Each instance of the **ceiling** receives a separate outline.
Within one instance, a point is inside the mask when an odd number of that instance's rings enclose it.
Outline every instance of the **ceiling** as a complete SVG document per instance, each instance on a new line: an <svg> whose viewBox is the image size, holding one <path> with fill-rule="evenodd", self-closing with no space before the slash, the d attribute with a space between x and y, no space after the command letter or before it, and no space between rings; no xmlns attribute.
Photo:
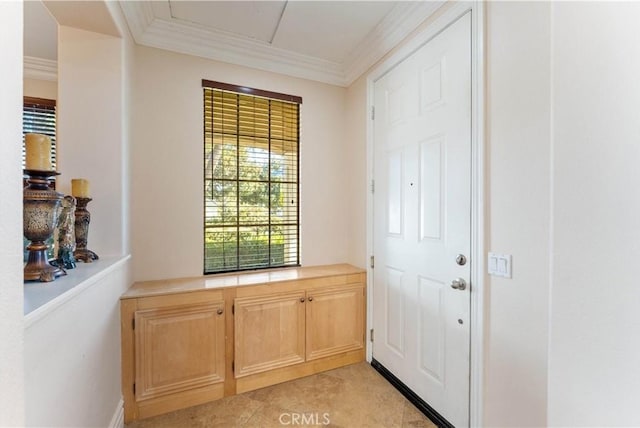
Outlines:
<svg viewBox="0 0 640 428"><path fill-rule="evenodd" d="M135 41L139 44L246 66L343 86L347 86L368 69L443 4L443 1L233 1L142 0L138 1L121 1L121 6Z"/></svg>
<svg viewBox="0 0 640 428"><path fill-rule="evenodd" d="M51 15L48 10L41 1L24 1L24 43L23 48L25 56L34 57L49 60L57 60L57 22Z"/></svg>
<svg viewBox="0 0 640 428"><path fill-rule="evenodd" d="M127 0L119 2L133 37L138 44L255 68L346 87L367 70L444 4L444 0L421 1L210 1L171 0ZM57 23L47 8L58 6L56 1L47 1L47 7L40 1L25 1L24 6L24 55L31 61L38 60L37 68L52 67L41 62L57 60ZM80 2L85 5L104 6L101 2ZM82 14L95 15L97 11L83 10Z"/></svg>

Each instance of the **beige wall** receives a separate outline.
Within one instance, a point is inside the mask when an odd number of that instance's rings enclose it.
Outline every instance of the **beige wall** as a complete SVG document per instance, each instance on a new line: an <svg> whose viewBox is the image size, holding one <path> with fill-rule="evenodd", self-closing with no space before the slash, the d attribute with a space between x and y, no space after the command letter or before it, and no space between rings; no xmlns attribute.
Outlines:
<svg viewBox="0 0 640 428"><path fill-rule="evenodd" d="M121 382L119 298L130 286L130 262L126 260L110 268L108 273L90 281L95 281L81 292L43 317L36 317L25 323L24 344L26 412L25 427L109 427L114 415L118 413L121 396Z"/></svg>
<svg viewBox="0 0 640 428"><path fill-rule="evenodd" d="M492 2L487 5L486 57L487 65L486 110L487 123L486 156L487 177L486 220L486 250L513 255L513 279L490 277L486 284L489 309L487 315L487 348L485 398L485 423L494 426L545 426L547 422L547 360L549 287L550 199L550 4L542 2Z"/></svg>
<svg viewBox="0 0 640 428"><path fill-rule="evenodd" d="M366 75L364 75L347 88L346 104L347 120L347 156L351 177L348 181L350 196L348 200L348 230L349 234L348 245L348 262L364 269L368 264L368 259L366 243L367 237L367 224L366 220L367 200L367 194L370 190L367 181L367 150L366 129L368 110L366 103L367 91Z"/></svg>
<svg viewBox="0 0 640 428"><path fill-rule="evenodd" d="M91 216L91 222L88 247L100 255L123 255L127 238L124 231L124 223L127 212L123 189L125 182L126 135L123 124L127 111L124 101L124 88L123 39L60 25L58 33L59 40L58 55L58 86L57 121L58 169L62 174L58 180L62 192L67 193L71 192L70 179L75 178L84 178L89 180L93 200L88 206Z"/></svg>
<svg viewBox="0 0 640 428"><path fill-rule="evenodd" d="M52 81L33 79L29 79L25 78L23 81L23 86L24 96L47 99L56 100L57 98L57 81Z"/></svg>
<svg viewBox="0 0 640 428"><path fill-rule="evenodd" d="M305 265L345 262L348 253L347 218L351 172L348 162L345 137L345 89L329 85L145 47L137 46L135 53L134 109L131 117L134 133L131 156L132 188L132 249L135 280L202 275L203 268L203 133L202 78L301 96L304 100L301 109L301 261Z"/></svg>
<svg viewBox="0 0 640 428"><path fill-rule="evenodd" d="M552 275L549 372L549 424L556 426L640 426L640 367L640 287L635 277L640 256L640 194L637 189L640 182L640 79L640 33L638 29L640 3L565 3L553 3L553 156L553 268Z"/></svg>
<svg viewBox="0 0 640 428"><path fill-rule="evenodd" d="M0 325L1 350L0 357L0 426L22 426L24 422L24 354L22 265L22 173L21 169L22 111L22 75L23 71L22 36L23 9L21 2L0 2L0 52L2 52L2 65L0 69L0 169L0 195L2 199L2 208L0 212L0 288L0 311L2 318Z"/></svg>

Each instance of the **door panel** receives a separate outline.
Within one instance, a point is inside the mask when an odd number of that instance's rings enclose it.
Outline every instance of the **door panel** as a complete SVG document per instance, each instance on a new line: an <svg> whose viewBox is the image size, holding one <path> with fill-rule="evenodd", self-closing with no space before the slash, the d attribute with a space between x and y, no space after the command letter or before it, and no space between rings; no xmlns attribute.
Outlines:
<svg viewBox="0 0 640 428"><path fill-rule="evenodd" d="M235 308L235 377L237 378L303 362L305 361L305 295L304 291L280 295L250 298L238 298L234 300Z"/></svg>
<svg viewBox="0 0 640 428"><path fill-rule="evenodd" d="M386 311L385 315L386 321L385 336L385 342L389 348L396 351L399 356L404 356L405 349L404 345L405 339L405 303L403 285L403 272L386 266L386 273L387 277L384 283L385 289L385 293Z"/></svg>
<svg viewBox="0 0 640 428"><path fill-rule="evenodd" d="M223 382L225 371L224 357L225 353L225 327L224 302L217 303L135 311L136 367L136 401L144 400L172 393Z"/></svg>
<svg viewBox="0 0 640 428"><path fill-rule="evenodd" d="M444 139L441 135L424 141L420 145L420 198L419 202L420 210L420 239L424 239L441 240L443 233L443 199L444 197L443 186L445 182L444 154L447 150L444 146Z"/></svg>
<svg viewBox="0 0 640 428"><path fill-rule="evenodd" d="M445 284L441 281L433 280L428 278L420 277L418 292L420 336L419 337L419 368L435 381L441 384L445 381L444 376L444 359L445 347L443 330Z"/></svg>
<svg viewBox="0 0 640 428"><path fill-rule="evenodd" d="M338 289L323 289L307 292L306 315L307 334L306 341L306 360L308 361L364 348L364 288L359 285L351 287L345 287Z"/></svg>
<svg viewBox="0 0 640 428"><path fill-rule="evenodd" d="M470 259L471 77L471 19L467 13L375 82L374 97L376 116L374 123L374 177L375 181L373 235L376 266L373 272L373 325L376 332L382 331L384 340L374 340L373 356L397 377L455 426L468 426L469 366L469 328L470 290L452 289L451 280L460 278L469 283L470 263L460 267L456 262L456 255L463 254Z"/></svg>

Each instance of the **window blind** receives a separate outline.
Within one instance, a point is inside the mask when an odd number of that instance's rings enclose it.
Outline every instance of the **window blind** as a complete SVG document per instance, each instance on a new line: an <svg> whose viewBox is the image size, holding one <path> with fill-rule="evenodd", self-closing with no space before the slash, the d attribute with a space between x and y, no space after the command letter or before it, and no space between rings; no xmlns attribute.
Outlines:
<svg viewBox="0 0 640 428"><path fill-rule="evenodd" d="M274 267L299 265L299 106L302 100L296 97L203 80L204 107L204 273L225 272Z"/></svg>
<svg viewBox="0 0 640 428"><path fill-rule="evenodd" d="M49 136L51 140L51 158L53 170L57 169L56 164L57 157L56 154L56 101L47 99L27 97L24 97L23 106L23 133L22 156L22 165L24 170L25 164L25 156L24 135L27 133L37 133Z"/></svg>

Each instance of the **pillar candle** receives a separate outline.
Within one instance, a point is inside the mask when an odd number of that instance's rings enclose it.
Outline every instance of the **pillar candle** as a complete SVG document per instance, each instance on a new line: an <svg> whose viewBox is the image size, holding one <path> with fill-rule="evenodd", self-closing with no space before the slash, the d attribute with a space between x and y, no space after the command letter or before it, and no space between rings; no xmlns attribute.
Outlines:
<svg viewBox="0 0 640 428"><path fill-rule="evenodd" d="M45 135L32 133L27 133L25 136L25 150L26 158L25 167L29 170L39 170L48 171L52 170L51 157L51 141L49 137Z"/></svg>
<svg viewBox="0 0 640 428"><path fill-rule="evenodd" d="M72 191L72 196L77 197L85 198L89 198L89 181L85 179L71 179Z"/></svg>

